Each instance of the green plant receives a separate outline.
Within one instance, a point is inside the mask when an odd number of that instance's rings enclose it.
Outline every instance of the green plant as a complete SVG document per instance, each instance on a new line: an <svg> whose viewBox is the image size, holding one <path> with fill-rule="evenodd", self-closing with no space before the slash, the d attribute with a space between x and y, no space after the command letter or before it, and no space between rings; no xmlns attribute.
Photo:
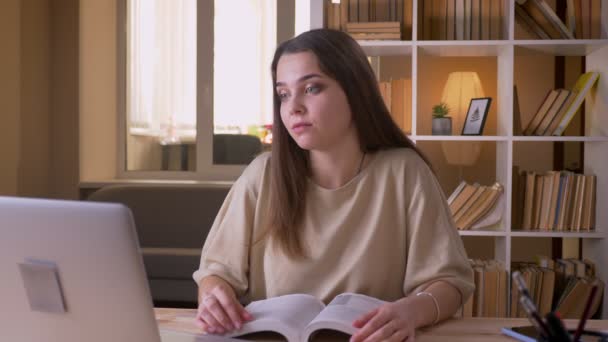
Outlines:
<svg viewBox="0 0 608 342"><path fill-rule="evenodd" d="M440 103L432 107L432 114L434 118L441 118L446 117L449 113L450 110L446 103L442 102L440 102Z"/></svg>

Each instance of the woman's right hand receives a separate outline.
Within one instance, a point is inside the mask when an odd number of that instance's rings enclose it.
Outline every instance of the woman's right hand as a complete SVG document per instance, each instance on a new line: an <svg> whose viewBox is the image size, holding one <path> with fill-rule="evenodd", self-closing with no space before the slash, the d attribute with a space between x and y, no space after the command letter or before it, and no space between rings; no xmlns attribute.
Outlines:
<svg viewBox="0 0 608 342"><path fill-rule="evenodd" d="M198 326L208 333L217 334L222 334L241 329L242 325L253 318L243 307L238 301L234 290L226 281L216 276L208 276L201 281L199 293L199 302L198 309L195 321Z"/></svg>

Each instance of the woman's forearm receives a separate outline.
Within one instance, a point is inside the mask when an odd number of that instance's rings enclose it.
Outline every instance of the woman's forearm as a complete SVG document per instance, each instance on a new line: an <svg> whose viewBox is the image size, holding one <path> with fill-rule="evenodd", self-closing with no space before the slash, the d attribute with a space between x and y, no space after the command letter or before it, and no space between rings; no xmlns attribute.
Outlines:
<svg viewBox="0 0 608 342"><path fill-rule="evenodd" d="M406 309L415 311L414 318L416 328L423 327L434 323L436 319L439 321L452 317L461 306L461 293L452 285L444 281L435 281L423 291L431 295L423 294L419 295L413 294L403 299ZM437 305L439 309L437 313Z"/></svg>

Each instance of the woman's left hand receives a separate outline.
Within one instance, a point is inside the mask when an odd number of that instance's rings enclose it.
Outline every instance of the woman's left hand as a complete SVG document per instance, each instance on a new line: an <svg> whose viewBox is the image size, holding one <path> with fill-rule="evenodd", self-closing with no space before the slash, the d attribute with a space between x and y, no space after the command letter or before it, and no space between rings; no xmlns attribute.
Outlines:
<svg viewBox="0 0 608 342"><path fill-rule="evenodd" d="M415 327L414 316L410 311L412 306L408 304L406 299L402 299L395 302L385 304L357 319L353 324L353 326L360 329L350 338L350 342L398 341L402 341L406 340L410 342L414 341Z"/></svg>

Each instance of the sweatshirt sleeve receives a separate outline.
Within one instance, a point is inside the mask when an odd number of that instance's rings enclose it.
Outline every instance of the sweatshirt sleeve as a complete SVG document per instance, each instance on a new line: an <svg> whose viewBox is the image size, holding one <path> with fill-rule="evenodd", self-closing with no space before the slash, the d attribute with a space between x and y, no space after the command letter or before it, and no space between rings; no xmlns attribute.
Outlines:
<svg viewBox="0 0 608 342"><path fill-rule="evenodd" d="M198 285L205 276L214 275L220 277L229 283L235 290L237 297L243 296L248 289L249 263L250 248L256 208L259 181L270 155L264 154L253 161L234 184L219 211L206 239L202 251L199 269L193 273L193 278Z"/></svg>
<svg viewBox="0 0 608 342"><path fill-rule="evenodd" d="M447 282L454 286L461 293L461 304L465 303L474 290L473 273L461 239L454 224L446 199L438 182L428 165L417 155L412 154L412 160L406 169L406 192L410 198L406 208L407 212L407 256L405 277L403 289L405 295L423 291L426 285L439 280Z"/></svg>

